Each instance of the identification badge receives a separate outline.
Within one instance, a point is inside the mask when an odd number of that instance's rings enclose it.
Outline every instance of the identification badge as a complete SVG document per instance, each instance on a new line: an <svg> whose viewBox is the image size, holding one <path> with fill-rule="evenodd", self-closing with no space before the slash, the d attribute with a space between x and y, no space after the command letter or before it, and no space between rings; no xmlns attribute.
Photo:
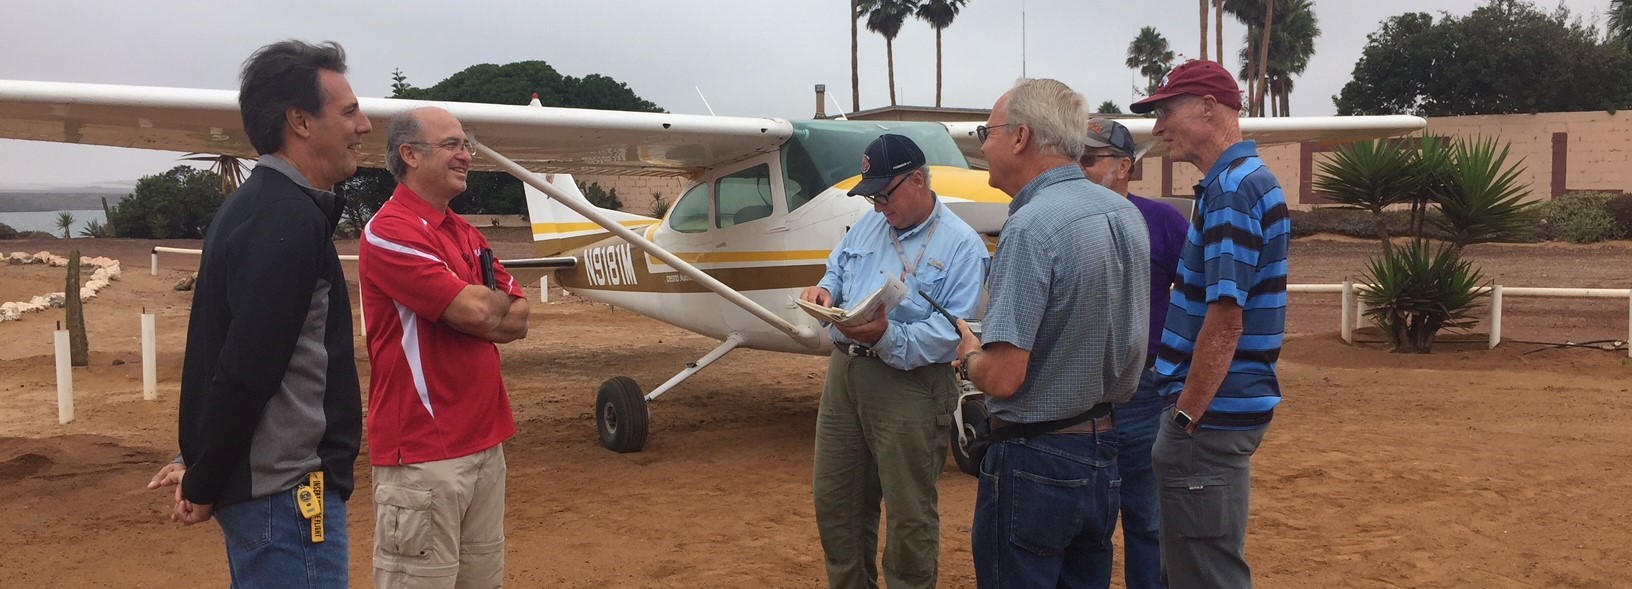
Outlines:
<svg viewBox="0 0 1632 589"><path fill-rule="evenodd" d="M325 534L324 507L324 500L325 486L323 473L320 471L309 474L307 484L298 488L296 497L298 507L303 517L310 519L311 529L311 542L316 543L323 543Z"/></svg>

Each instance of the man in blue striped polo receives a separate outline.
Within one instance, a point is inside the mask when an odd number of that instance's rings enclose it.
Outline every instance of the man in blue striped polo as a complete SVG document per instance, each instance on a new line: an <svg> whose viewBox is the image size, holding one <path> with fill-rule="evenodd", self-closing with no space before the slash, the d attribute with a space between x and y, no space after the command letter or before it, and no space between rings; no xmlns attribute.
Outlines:
<svg viewBox="0 0 1632 589"><path fill-rule="evenodd" d="M1198 60L1185 63L1168 74L1154 95L1131 106L1134 113L1156 112L1154 132L1174 161L1190 163L1207 174L1195 188L1197 217L1188 233L1155 366L1165 404L1171 408L1153 446L1153 465L1160 487L1160 544L1164 578L1170 587L1239 589L1253 585L1244 552L1250 489L1250 459L1261 441L1282 395L1275 370L1284 331L1288 247L1292 231L1282 190L1274 175L1257 154L1255 142L1243 140L1239 127L1240 93L1233 76L1216 62Z"/></svg>

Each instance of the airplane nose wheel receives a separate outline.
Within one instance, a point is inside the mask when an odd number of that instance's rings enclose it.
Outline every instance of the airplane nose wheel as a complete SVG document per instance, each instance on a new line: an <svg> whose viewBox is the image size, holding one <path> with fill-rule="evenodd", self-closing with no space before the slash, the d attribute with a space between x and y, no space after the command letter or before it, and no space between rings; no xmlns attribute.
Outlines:
<svg viewBox="0 0 1632 589"><path fill-rule="evenodd" d="M649 412L647 401L638 384L628 376L619 376L607 380L600 386L596 404L596 418L602 446L610 450L621 453L637 452L642 450L648 434Z"/></svg>

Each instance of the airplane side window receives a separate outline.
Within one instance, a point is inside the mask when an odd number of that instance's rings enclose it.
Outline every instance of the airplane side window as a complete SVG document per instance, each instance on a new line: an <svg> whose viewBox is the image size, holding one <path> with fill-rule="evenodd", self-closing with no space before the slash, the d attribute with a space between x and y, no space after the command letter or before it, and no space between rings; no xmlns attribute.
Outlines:
<svg viewBox="0 0 1632 589"><path fill-rule="evenodd" d="M709 230L708 215L709 211L708 184L698 184L690 189L676 201L669 215L669 226L677 232L688 233L700 233Z"/></svg>
<svg viewBox="0 0 1632 589"><path fill-rule="evenodd" d="M761 164L721 178L716 182L716 227L724 228L763 218L769 217L773 211L769 164Z"/></svg>
<svg viewBox="0 0 1632 589"><path fill-rule="evenodd" d="M784 187L790 212L796 210L828 187L822 182L822 176L801 142L796 140L790 142L782 152L782 166L785 176Z"/></svg>

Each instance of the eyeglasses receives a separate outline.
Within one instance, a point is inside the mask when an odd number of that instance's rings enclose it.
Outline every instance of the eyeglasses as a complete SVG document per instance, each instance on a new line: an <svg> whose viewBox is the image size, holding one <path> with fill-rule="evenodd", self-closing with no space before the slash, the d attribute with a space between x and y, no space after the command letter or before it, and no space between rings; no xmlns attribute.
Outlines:
<svg viewBox="0 0 1632 589"><path fill-rule="evenodd" d="M414 145L428 146L447 150L456 154L462 150L474 155L475 151L475 144L471 141L464 139L450 139L439 143L434 143L419 141L407 142Z"/></svg>
<svg viewBox="0 0 1632 589"><path fill-rule="evenodd" d="M980 143L985 143L989 136L991 130L1015 125L1014 123L1006 123L1006 124L986 126L987 125L981 125L976 127L976 136Z"/></svg>
<svg viewBox="0 0 1632 589"><path fill-rule="evenodd" d="M881 194L872 196L861 195L870 205L879 206L888 206L890 196L911 178L911 172L902 176L902 179L892 187Z"/></svg>

